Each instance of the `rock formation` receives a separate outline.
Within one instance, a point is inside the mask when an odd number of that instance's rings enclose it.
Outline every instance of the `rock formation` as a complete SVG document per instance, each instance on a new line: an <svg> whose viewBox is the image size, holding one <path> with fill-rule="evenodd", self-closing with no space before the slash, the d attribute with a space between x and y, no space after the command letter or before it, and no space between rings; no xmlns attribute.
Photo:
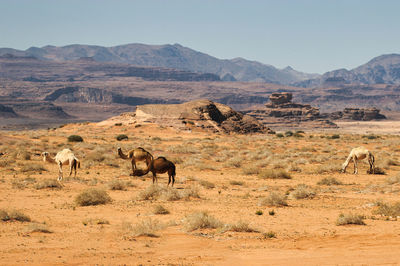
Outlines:
<svg viewBox="0 0 400 266"><path fill-rule="evenodd" d="M126 113L108 120L113 123L119 121L125 121L129 123L155 123L164 126L171 126L175 128L183 130L194 129L202 129L213 132L230 133L274 133L254 118L236 111L225 105L207 100L197 100L180 104L150 104L137 106L135 113ZM105 121L98 124L106 124Z"/></svg>
<svg viewBox="0 0 400 266"><path fill-rule="evenodd" d="M328 115L329 118L335 120L349 120L366 121L375 120L386 119L386 117L382 114L380 114L380 110L376 108L346 108L342 111L334 112Z"/></svg>
<svg viewBox="0 0 400 266"><path fill-rule="evenodd" d="M336 128L337 125L321 116L318 108L307 105L295 103L292 102L292 93L284 92L279 93L274 93L269 97L270 101L269 103L265 104L265 108L257 110L251 110L246 113L260 121L265 125L270 127L281 128L301 127L308 128Z"/></svg>

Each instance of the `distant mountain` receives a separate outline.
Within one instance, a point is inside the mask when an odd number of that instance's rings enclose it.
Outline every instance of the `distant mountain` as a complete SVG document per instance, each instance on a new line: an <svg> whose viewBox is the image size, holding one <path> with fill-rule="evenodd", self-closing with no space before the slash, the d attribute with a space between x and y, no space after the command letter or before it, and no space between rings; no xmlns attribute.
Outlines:
<svg viewBox="0 0 400 266"><path fill-rule="evenodd" d="M134 44L129 44L111 47L106 47L90 45L70 45L61 47L51 46L47 46L40 48L32 47L24 51L8 48L0 48L0 55L9 54L20 56L33 56L41 60L62 61L76 60L82 58L92 58L96 61L101 62L126 63L141 66L145 66L171 68L188 71L204 73L212 73L218 75L223 81L246 81L276 83L285 85L306 80L317 78L318 74L308 74L297 71L289 67L282 69L278 69L272 66L253 61L246 60L242 58L237 58L230 60L222 60L177 44L171 45L156 45Z"/></svg>
<svg viewBox="0 0 400 266"><path fill-rule="evenodd" d="M400 54L389 54L383 55L374 58L365 64L351 70L341 69L328 72L317 78L300 82L296 84L305 87L328 86L339 86L345 84L394 84L396 85L400 84Z"/></svg>

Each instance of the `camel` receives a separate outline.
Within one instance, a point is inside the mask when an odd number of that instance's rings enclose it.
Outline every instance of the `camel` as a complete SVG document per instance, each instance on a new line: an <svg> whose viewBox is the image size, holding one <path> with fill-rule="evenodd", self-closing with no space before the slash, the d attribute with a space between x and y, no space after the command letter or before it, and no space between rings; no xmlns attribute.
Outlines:
<svg viewBox="0 0 400 266"><path fill-rule="evenodd" d="M133 174L137 168L136 166L136 162L139 161L146 161L147 167L153 159L153 157L149 152L144 149L140 147L133 149L128 152L128 155L125 155L122 151L121 147L118 147L118 151L117 149L119 156L123 159L131 159L132 169Z"/></svg>
<svg viewBox="0 0 400 266"><path fill-rule="evenodd" d="M43 161L46 161L52 163L56 163L59 167L59 172L58 181L61 181L63 177L62 165L66 165L69 164L70 172L69 176L71 176L73 168L75 172L74 176L76 177L77 167L80 168L80 162L73 153L70 149L63 149L62 151L58 152L54 158L50 157L48 152L44 152L42 153L43 157Z"/></svg>
<svg viewBox="0 0 400 266"><path fill-rule="evenodd" d="M370 166L368 173L374 173L375 170L374 163L375 160L373 155L370 151L363 147L356 147L358 148L353 148L350 153L346 160L343 164L342 167L342 172L345 173L347 167L351 160L353 160L354 166L354 174L358 174L357 161L362 159L367 158Z"/></svg>
<svg viewBox="0 0 400 266"><path fill-rule="evenodd" d="M157 176L156 174L159 173L161 174L167 172L169 177L168 183L167 187L171 182L171 178L172 180L172 187L173 187L175 180L176 173L175 168L176 170L175 164L163 157L158 157L150 162L148 165L146 170L137 169L133 172L132 176L141 176L145 175L149 172L152 172L153 176L153 185L155 181L158 183Z"/></svg>

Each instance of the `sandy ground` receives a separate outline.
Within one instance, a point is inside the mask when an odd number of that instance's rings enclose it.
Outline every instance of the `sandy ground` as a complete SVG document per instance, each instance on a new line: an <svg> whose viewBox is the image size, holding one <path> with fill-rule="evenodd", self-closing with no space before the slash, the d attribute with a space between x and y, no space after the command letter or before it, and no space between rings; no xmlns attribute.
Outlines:
<svg viewBox="0 0 400 266"><path fill-rule="evenodd" d="M392 205L398 202L400 187L399 169L400 139L395 122L375 124L371 123L342 123L343 128L333 133L306 132L302 137L277 137L273 135L215 135L194 130L182 132L153 125L118 125L75 124L52 130L0 132L0 151L8 153L0 158L0 211L10 212L16 210L30 217L31 221L0 221L0 265L32 264L37 265L94 265L349 265L396 265L400 263L400 223L396 215L386 215L378 210L382 203ZM117 157L116 150L120 145L125 152L130 148L141 146L152 152L154 156L165 156L176 164L177 180L173 189L167 189L167 174L160 174L157 187L164 192L147 200L144 195L151 187L151 175L140 178L130 176L130 162ZM64 166L63 188L40 186L47 180L55 180L59 171L56 165L43 162L38 154L45 150L54 153L66 147L71 148L82 163L76 178L68 178L68 166ZM359 162L359 175L352 174L353 164L349 165L347 173L341 174L339 170L351 148L364 145L374 153L377 166L385 171L386 175L367 175L367 162ZM74 199L84 191L92 188L105 191L113 201L103 205L79 206ZM189 228L195 223L189 218L202 211L219 221L217 228ZM365 225L350 224L337 225L339 214L360 216ZM291 178L265 178L262 173L266 170L287 172ZM276 191L288 205L282 206L263 201ZM310 191L305 198L297 198L294 193L300 184L305 184ZM66 138L75 133L83 137L83 143L69 143ZM153 210L160 204L170 213L161 215ZM341 184L320 184L324 178L334 179ZM126 134L130 139L122 141L115 140L118 134ZM121 190L115 190L111 182L122 184ZM378 134L378 138L368 138L371 133ZM203 220L204 227L210 224ZM144 167L140 161L137 167Z"/></svg>

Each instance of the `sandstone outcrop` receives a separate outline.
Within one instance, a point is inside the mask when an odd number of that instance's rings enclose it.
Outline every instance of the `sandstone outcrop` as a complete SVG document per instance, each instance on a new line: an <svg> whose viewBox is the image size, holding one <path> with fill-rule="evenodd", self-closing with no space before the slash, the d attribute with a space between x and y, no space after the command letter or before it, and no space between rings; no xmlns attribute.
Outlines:
<svg viewBox="0 0 400 266"><path fill-rule="evenodd" d="M284 92L280 93L274 93L269 97L270 101L269 103L265 104L265 108L256 110L251 110L246 113L258 120L268 127L283 128L299 127L310 128L335 128L338 126L321 115L318 108L307 105L295 103L292 102L292 93Z"/></svg>
<svg viewBox="0 0 400 266"><path fill-rule="evenodd" d="M380 114L380 110L376 108L346 108L342 111L334 112L328 115L329 118L335 120L349 120L364 121L377 120L386 119L386 115Z"/></svg>
<svg viewBox="0 0 400 266"><path fill-rule="evenodd" d="M180 104L150 104L137 106L135 113L129 113L121 114L119 122L129 121L129 123L155 123L164 126L169 126L183 130L202 129L213 132L230 133L275 133L254 118L236 111L226 105L214 102L205 99L203 100L197 100ZM110 119L113 123L118 122L118 116Z"/></svg>

